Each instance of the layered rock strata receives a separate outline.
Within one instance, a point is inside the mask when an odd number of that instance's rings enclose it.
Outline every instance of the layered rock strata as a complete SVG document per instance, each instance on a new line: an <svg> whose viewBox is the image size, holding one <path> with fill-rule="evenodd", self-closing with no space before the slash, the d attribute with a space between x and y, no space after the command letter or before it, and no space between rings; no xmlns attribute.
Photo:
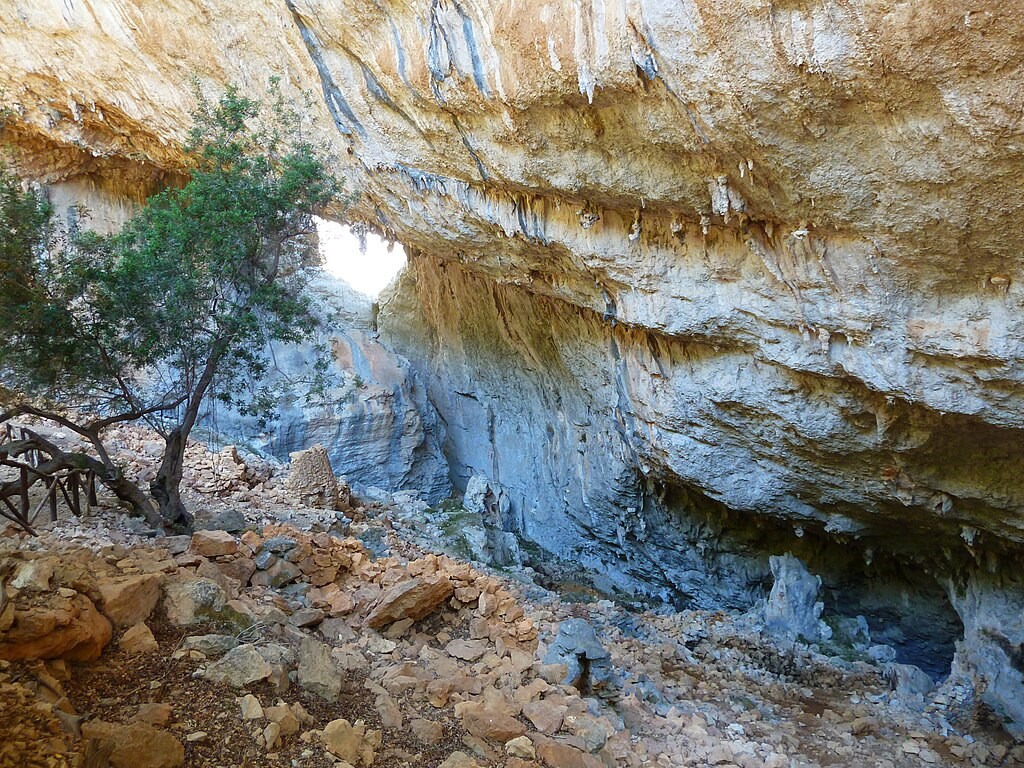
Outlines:
<svg viewBox="0 0 1024 768"><path fill-rule="evenodd" d="M858 557L889 550L948 583L970 638L1002 637L1015 649L1017 630L958 595L1004 568L999 550L1024 541L1024 340L1019 223L1024 200L1022 23L1012 4L788 3L694 1L679 3L560 0L534 5L334 2L136 4L15 0L0 10L0 84L6 94L5 135L16 147L20 168L65 194L115 206L175 177L184 167L178 144L188 123L190 70L211 91L231 81L255 90L271 73L284 74L286 92L314 91L308 130L336 148L339 169L362 194L355 213L405 242L414 256L410 275L382 312L382 333L424 372L447 431L445 447L457 486L482 473L506 489L522 534L603 567L613 585L645 584L668 595L708 582L704 553L719 549L720 601L741 600L764 574L765 518L779 520L790 538L771 549L780 554L805 530L859 545ZM990 657L1008 669L1014 657L993 639Z"/></svg>

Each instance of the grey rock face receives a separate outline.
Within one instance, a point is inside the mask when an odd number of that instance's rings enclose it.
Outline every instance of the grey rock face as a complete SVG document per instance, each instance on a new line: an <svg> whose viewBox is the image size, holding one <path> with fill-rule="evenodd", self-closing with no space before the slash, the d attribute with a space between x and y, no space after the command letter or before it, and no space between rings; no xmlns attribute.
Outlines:
<svg viewBox="0 0 1024 768"><path fill-rule="evenodd" d="M781 556L773 556L769 558L772 574L775 580L765 607L765 621L767 629L774 634L792 639L800 639L813 643L831 639L832 630L820 619L824 605L817 600L821 584L821 578L811 575L801 561L790 554Z"/></svg>
<svg viewBox="0 0 1024 768"><path fill-rule="evenodd" d="M214 682L224 683L233 687L241 688L249 684L266 679L271 676L274 670L253 645L245 644L236 647L229 651L220 659L208 665L203 673L203 677Z"/></svg>
<svg viewBox="0 0 1024 768"><path fill-rule="evenodd" d="M564 664L567 672L561 684L574 686L585 695L614 696L621 682L617 678L608 652L600 642L593 627L583 619L570 619L561 623L556 637L550 646L544 660L547 665Z"/></svg>
<svg viewBox="0 0 1024 768"><path fill-rule="evenodd" d="M268 433L253 420L227 413L217 415L217 430L288 463L290 455L322 444L335 473L360 486L377 486L392 492L408 487L419 490L434 504L450 495L446 460L439 449L444 431L417 375L405 360L377 341L372 301L339 280L323 274L315 284L324 340L331 350L333 383L322 401L307 404L304 386L289 385L290 398L280 403L278 418ZM274 358L282 383L307 379L315 352L308 344L274 348ZM335 493L329 488L310 495L312 501L322 504ZM297 488L300 497L309 489Z"/></svg>
<svg viewBox="0 0 1024 768"><path fill-rule="evenodd" d="M957 644L952 677L965 677L973 683L983 701L1005 720L1009 729L1017 736L1024 737L1024 587L1019 572L1014 573L1011 566L999 569L997 574L974 572L964 579L949 583L950 599L963 619L965 631L963 641Z"/></svg>

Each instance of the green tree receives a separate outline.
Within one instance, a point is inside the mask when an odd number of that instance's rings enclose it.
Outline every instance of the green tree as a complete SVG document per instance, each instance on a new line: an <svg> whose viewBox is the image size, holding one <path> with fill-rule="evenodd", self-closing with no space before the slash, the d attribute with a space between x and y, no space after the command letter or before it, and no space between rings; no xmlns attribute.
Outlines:
<svg viewBox="0 0 1024 768"><path fill-rule="evenodd" d="M192 522L180 496L185 444L210 397L244 412L264 409L272 398L257 385L269 371L268 344L306 340L317 326L306 290L313 268L319 265L314 216L340 197L339 185L328 170L323 150L302 138L298 114L284 103L274 82L268 108L229 88L215 104L200 97L186 149L194 163L187 185L158 193L113 237L86 232L45 249L40 238L40 220L48 214L45 204L25 193L13 195L10 216L3 212L0 254L13 265L0 284L0 368L10 390L27 393L8 414L28 413L57 420L98 446L102 430L117 422L147 419L167 445L150 491L154 503L123 488L114 491L147 519L186 529ZM84 421L52 408L55 403L100 416Z"/></svg>

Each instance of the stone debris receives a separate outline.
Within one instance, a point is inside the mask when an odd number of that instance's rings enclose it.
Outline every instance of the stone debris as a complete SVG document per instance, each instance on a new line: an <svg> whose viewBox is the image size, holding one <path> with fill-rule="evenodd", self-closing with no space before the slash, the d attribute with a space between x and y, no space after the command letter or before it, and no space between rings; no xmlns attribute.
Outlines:
<svg viewBox="0 0 1024 768"><path fill-rule="evenodd" d="M270 522L235 534L203 529L190 538L143 538L114 525L88 532L78 520L32 540L14 532L0 538L0 659L95 659L119 632L109 653L164 654L187 668L189 679L226 693L230 718L258 757L254 765L442 766L446 768L641 768L699 766L802 768L830 765L900 768L922 766L1010 766L1024 761L1024 746L987 724L968 679L956 674L938 684L917 667L895 661L888 646L870 646L852 661L825 654L806 638L818 630L817 582L795 558L778 558L772 612L740 613L625 609L607 600L570 601L533 583L529 569L519 569L514 580L450 556L424 550L415 534L424 525L392 508L362 507L356 520L340 525L333 510L308 510L301 525ZM87 751L107 751L110 765L182 765L186 755L223 744L224 720L184 717L193 707L159 685L117 724L76 713L66 688L73 669L59 661L0 663L0 765L80 765ZM159 621L184 638L161 646ZM29 752L46 760L26 763Z"/></svg>
<svg viewBox="0 0 1024 768"><path fill-rule="evenodd" d="M340 486L334 474L326 449L319 443L308 449L291 453L289 474L285 483L285 488L305 505L316 508L346 511L351 508L350 497L347 486Z"/></svg>

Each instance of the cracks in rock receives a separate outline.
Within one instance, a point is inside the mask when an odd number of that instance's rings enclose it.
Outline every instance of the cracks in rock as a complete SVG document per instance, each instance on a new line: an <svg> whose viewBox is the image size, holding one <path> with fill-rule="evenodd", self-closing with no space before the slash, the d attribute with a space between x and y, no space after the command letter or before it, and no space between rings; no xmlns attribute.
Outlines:
<svg viewBox="0 0 1024 768"><path fill-rule="evenodd" d="M322 46L314 31L308 26L295 6L294 0L285 0L286 5L299 31L311 60L319 73L325 103L339 132L350 137L354 131L361 137L365 138L367 133L338 87L322 53Z"/></svg>

